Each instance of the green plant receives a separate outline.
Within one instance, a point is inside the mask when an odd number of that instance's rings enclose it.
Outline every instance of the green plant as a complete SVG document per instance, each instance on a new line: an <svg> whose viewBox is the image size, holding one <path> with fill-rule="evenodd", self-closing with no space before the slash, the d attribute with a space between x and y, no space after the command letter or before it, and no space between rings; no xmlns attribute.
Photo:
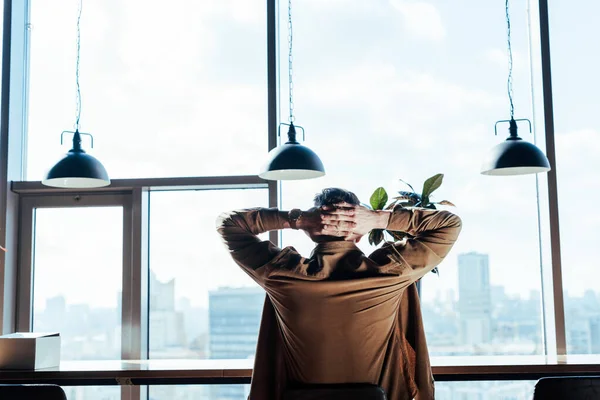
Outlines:
<svg viewBox="0 0 600 400"><path fill-rule="evenodd" d="M443 200L438 202L431 202L431 194L440 187L443 181L443 174L439 173L429 178L424 182L422 191L419 195L410 184L400 179L400 181L409 187L412 191L399 191L397 196L392 198L392 201L388 204L389 197L385 189L382 187L377 188L370 197L370 207L374 210L395 210L399 208L422 207L420 208L436 209L436 205L445 205L454 206L454 204L447 200ZM385 240L387 234L395 241L399 241L413 236L405 232L392 231L381 229L373 229L369 234L369 243L373 245L378 245L383 241L391 243ZM437 274L437 267L431 271Z"/></svg>

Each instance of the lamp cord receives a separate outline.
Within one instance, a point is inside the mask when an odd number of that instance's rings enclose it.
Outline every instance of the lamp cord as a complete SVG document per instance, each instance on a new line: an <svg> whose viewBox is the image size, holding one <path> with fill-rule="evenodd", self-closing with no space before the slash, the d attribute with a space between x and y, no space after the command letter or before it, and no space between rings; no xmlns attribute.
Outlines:
<svg viewBox="0 0 600 400"><path fill-rule="evenodd" d="M507 91L510 104L510 114L511 120L514 119L513 89L512 84L513 62L513 56L511 42L511 29L509 9L509 0L506 0L505 3L506 21L507 25L507 43L509 63L509 70L507 82Z"/></svg>
<svg viewBox="0 0 600 400"><path fill-rule="evenodd" d="M288 66L289 88L289 121L292 125L295 119L293 112L294 110L293 95L293 58L292 54L293 44L293 37L292 14L292 5L291 0L288 0Z"/></svg>
<svg viewBox="0 0 600 400"><path fill-rule="evenodd" d="M76 79L76 121L74 127L77 132L80 126L81 108L82 104L80 86L79 78L80 58L81 36L80 27L80 23L82 11L82 0L79 0L78 12L77 23L77 31L76 54L76 71L75 75Z"/></svg>

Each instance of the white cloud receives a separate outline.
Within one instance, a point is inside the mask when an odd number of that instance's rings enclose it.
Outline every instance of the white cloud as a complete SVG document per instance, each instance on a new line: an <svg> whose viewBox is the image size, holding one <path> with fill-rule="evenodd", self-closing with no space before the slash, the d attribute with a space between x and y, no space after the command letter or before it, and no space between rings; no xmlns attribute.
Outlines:
<svg viewBox="0 0 600 400"><path fill-rule="evenodd" d="M587 204L600 190L600 181L596 175L596 170L593 166L598 165L597 160L600 153L600 131L588 128L563 133L559 131L556 135L556 158L559 187L559 200L562 215L568 215L572 218L565 218L561 223L561 228L566 228L570 232L580 231L584 225L591 229L584 229L585 232L591 232L593 227L595 232L600 221L600 215L596 213L588 213L585 218L578 218L579 209L566 206L574 204Z"/></svg>
<svg viewBox="0 0 600 400"><path fill-rule="evenodd" d="M560 163L567 161L570 165L578 161L583 164L587 159L595 158L600 152L600 132L596 130L588 128L565 133L557 132L556 138L557 148L559 152L559 157L564 159L559 159Z"/></svg>
<svg viewBox="0 0 600 400"><path fill-rule="evenodd" d="M486 51L484 56L486 60L492 63L496 66L500 68L506 69L508 73L508 53L507 49L495 48L491 48ZM529 71L529 60L528 56L514 49L513 50L513 70L521 73Z"/></svg>
<svg viewBox="0 0 600 400"><path fill-rule="evenodd" d="M407 30L411 33L436 41L440 41L445 37L446 33L441 16L437 8L432 4L427 2L421 1L391 0L391 5L401 13Z"/></svg>
<svg viewBox="0 0 600 400"><path fill-rule="evenodd" d="M225 15L230 14L234 21L261 26L266 20L266 6L259 6L255 1L241 0L230 0L225 11Z"/></svg>
<svg viewBox="0 0 600 400"><path fill-rule="evenodd" d="M335 76L326 76L319 80L314 79L297 89L299 98L308 98L311 105L319 107L351 109L367 110L374 115L371 122L375 124L388 120L397 127L397 119L400 109L404 115L410 115L410 120L419 122L431 120L433 109L437 118L449 116L476 109L497 107L503 101L501 97L492 95L481 89L467 87L450 82L420 71L406 70L399 71L392 65L374 60L349 67Z"/></svg>
<svg viewBox="0 0 600 400"><path fill-rule="evenodd" d="M598 277L597 261L581 249L592 249L597 247L599 241L600 215L595 209L596 198L600 192L600 181L597 177L598 157L600 153L600 130L589 128L583 128L565 132L558 128L556 135L556 170L558 182L558 198L560 218L562 264L563 268L563 286L569 290L570 295L581 295L584 289L590 288L589 283L583 285L581 276L597 281ZM572 120L571 115L556 119L567 120Z"/></svg>

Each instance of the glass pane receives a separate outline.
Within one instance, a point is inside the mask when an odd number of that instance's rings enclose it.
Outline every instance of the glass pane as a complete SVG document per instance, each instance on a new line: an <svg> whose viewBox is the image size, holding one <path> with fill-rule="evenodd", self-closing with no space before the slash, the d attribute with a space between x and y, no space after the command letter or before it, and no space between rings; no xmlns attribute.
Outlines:
<svg viewBox="0 0 600 400"><path fill-rule="evenodd" d="M169 385L161 386L149 386L149 400L246 400L249 393L250 385L189 385L173 386Z"/></svg>
<svg viewBox="0 0 600 400"><path fill-rule="evenodd" d="M475 381L471 382L436 382L436 398L458 400L531 400L536 381ZM151 386L149 392L149 400L225 400L246 400L250 385L185 385L187 386ZM215 394L210 390L223 390L228 389L232 390L237 389L244 395L224 397Z"/></svg>
<svg viewBox="0 0 600 400"><path fill-rule="evenodd" d="M151 196L150 227L150 266L151 270L150 289L150 358L235 359L253 358L255 350L262 308L265 296L264 291L247 276L232 260L215 229L215 220L223 212L247 207L268 206L268 190L248 189L249 190L183 191L153 192ZM243 393L242 386L234 386L228 390Z"/></svg>
<svg viewBox="0 0 600 400"><path fill-rule="evenodd" d="M81 131L94 134L94 149L90 149L89 138L83 138L84 149L103 163L111 178L257 174L267 147L266 1L262 0L174 0L167 5L161 0L107 0L84 2L81 20L80 82L82 99ZM29 97L27 176L28 180L40 180L70 147L71 135L65 135L65 144L60 147L60 133L65 130L73 130L76 117L76 28L78 0L54 2L31 0L31 53Z"/></svg>
<svg viewBox="0 0 600 400"><path fill-rule="evenodd" d="M508 68L504 3L484 3L476 0L462 1L460 9L450 2L423 3L406 1L372 2L347 0L341 8L338 3L307 1L294 6L294 100L297 124L306 128L306 144L321 157L327 172L326 177L314 180L284 182L281 188L284 209L311 207L313 195L325 187L342 187L353 191L366 204L376 187L384 187L392 197L400 190L410 190L399 178L409 183L420 193L425 179L437 173L445 173L443 185L432 195L435 201L448 200L458 206L448 208L463 218L463 229L458 242L439 268L440 275L428 274L422 281L422 300L425 311L425 324L431 355L536 354L542 352L540 298L541 287L537 192L535 176L493 177L480 175L480 167L488 151L507 136L507 125L498 125L499 135L494 137L494 122L510 117L506 88ZM512 45L514 54L513 82L517 118L532 118L526 0L511 2ZM314 246L303 233L283 231L284 245L292 245L307 257ZM282 19L280 36L283 71L287 71L287 33ZM287 84L283 83L281 114L287 120ZM534 140L524 124L520 131L525 140ZM359 246L367 253L373 250L364 237Z"/></svg>
<svg viewBox="0 0 600 400"><path fill-rule="evenodd" d="M121 389L117 386L62 386L62 387L66 394L68 400L76 399L93 400L121 400Z"/></svg>
<svg viewBox="0 0 600 400"><path fill-rule="evenodd" d="M536 381L473 381L471 382L436 382L436 397L442 399L465 400L532 400L534 388Z"/></svg>
<svg viewBox="0 0 600 400"><path fill-rule="evenodd" d="M569 4L550 0L550 27L552 35L552 61L557 169L563 285L564 289L567 347L568 354L600 354L600 289L597 283L600 279L600 272L597 261L588 250L597 248L600 238L600 216L593 208L589 210L589 200L600 192L600 182L596 172L600 164L600 127L597 116L600 102L596 94L600 89L600 82L597 72L600 67L600 54L596 51L591 51L585 46L591 38L600 35L600 27L594 17L600 10L600 4L594 2L588 3L580 0ZM585 12L580 11L585 5Z"/></svg>
<svg viewBox="0 0 600 400"><path fill-rule="evenodd" d="M33 331L41 332L56 331L61 333L61 360L121 359L121 313L122 267L123 211L121 207L95 207L91 208L39 208L35 210L35 225L33 263L34 269L33 306ZM120 399L120 388L82 388L69 388L69 400L84 399Z"/></svg>

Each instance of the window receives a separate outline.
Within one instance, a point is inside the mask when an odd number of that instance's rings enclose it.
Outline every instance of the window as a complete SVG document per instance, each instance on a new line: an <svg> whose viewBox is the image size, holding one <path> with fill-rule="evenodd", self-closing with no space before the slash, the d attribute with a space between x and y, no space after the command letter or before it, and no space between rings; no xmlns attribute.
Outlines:
<svg viewBox="0 0 600 400"><path fill-rule="evenodd" d="M506 124L494 135L494 121L508 119L505 5L469 0L458 9L451 4L410 0L328 2L305 0L294 3L294 95L296 124L306 129L306 145L317 152L326 166L326 178L269 184L256 177L270 139L267 122L277 116L287 123L287 4L280 1L278 43L279 77L267 72L267 6L275 7L277 0L178 0L165 7L161 1L84 1L81 26L82 131L95 135L94 150L86 137L83 146L105 165L112 179L127 178L106 189L78 193L38 187L36 182L11 182L20 204L5 205L6 193L0 193L0 220L5 210L14 221L0 221L12 242L18 242L19 256L5 263L6 276L18 276L17 330L59 330L63 337L63 358L253 359L264 293L228 256L214 230L214 220L222 211L279 203L283 209L311 207L313 195L329 185L351 189L366 203L375 188L382 186L392 195L406 188L399 178L420 190L423 180L438 172L446 175L434 199L452 201L465 224L459 242L440 266L440 275L429 274L422 279L422 308L431 356L512 355L541 354L554 351L542 332L565 329L550 318L543 327L542 315L553 314L547 299L552 290L546 279L549 265L548 213L546 177L483 177L478 170L486 152L506 137ZM588 204L598 186L593 172L600 141L594 118L597 58L587 45L596 30L592 20L574 7L551 3L551 16L557 167L568 353L600 353L600 294L592 283L599 277L588 251L597 241L598 219ZM13 5L10 90L9 130L11 148L8 181L24 178L37 182L70 146L70 136L60 148L60 132L73 129L76 112L75 85L77 0L51 4L38 0ZM532 119L534 136L523 125L518 132L544 149L539 50L537 46L535 1L515 0L511 2L512 45L514 54L515 117ZM526 399L534 382L439 382L438 397L473 399ZM246 399L249 385L193 385L148 387L148 399ZM69 399L119 399L119 387L68 387ZM308 255L314 246L302 232L284 231L281 241ZM368 253L374 249L364 238L359 247ZM11 282L3 282L5 295L12 295Z"/></svg>
<svg viewBox="0 0 600 400"><path fill-rule="evenodd" d="M470 0L459 9L450 4L405 1L365 2L356 0L339 4L310 1L299 3L294 7L294 99L297 122L307 130L306 145L317 152L326 166L327 176L316 180L282 183L283 208L310 207L313 195L325 186L342 187L353 190L365 204L376 187L382 186L391 194L407 189L398 179L408 181L419 191L424 180L436 173L445 173L444 183L435 195L436 200L450 200L458 206L453 210L463 218L463 231L455 247L439 268L439 277L429 273L423 280L422 299L431 355L539 354L543 351L541 334L539 236L537 220L536 182L534 177L487 177L479 174L480 165L487 151L507 136L507 126L499 126L499 136L494 136L494 121L508 118L508 101L505 92L507 74L506 31L503 2L492 5ZM525 2L512 2L512 29L514 60L514 90L518 116L531 116L528 56L528 37ZM282 241L308 255L313 245L300 232L284 232ZM286 54L286 32L282 30L280 37L281 55ZM287 118L286 104L282 102L281 119ZM282 76L287 69L287 59L282 56ZM364 237L361 246L367 252L372 251Z"/></svg>
<svg viewBox="0 0 600 400"><path fill-rule="evenodd" d="M181 359L241 359L254 358L265 293L229 256L215 228L215 220L220 213L247 207L268 206L267 191L263 189L228 190L178 191L152 192L150 196L150 319L149 330L150 358ZM172 389L150 388L150 399L182 399L209 393L214 398L247 398L248 387L244 385L219 385L207 387L195 385L177 387Z"/></svg>
<svg viewBox="0 0 600 400"><path fill-rule="evenodd" d="M241 385L229 384L227 385L205 385L161 386L151 386L149 392L149 400L164 400L168 399L187 400L202 400L225 399L235 398L236 399L246 399L249 393L249 385ZM230 394L238 397L223 397L223 393Z"/></svg>
<svg viewBox="0 0 600 400"><path fill-rule="evenodd" d="M33 327L35 331L57 331L61 333L61 359L67 360L88 359L120 359L120 297L122 290L122 209L115 207L102 208L58 208L46 209L40 208L35 211L35 228L33 294L34 302Z"/></svg>
<svg viewBox="0 0 600 400"><path fill-rule="evenodd" d="M31 322L28 308L19 316L18 331L61 332L61 360L121 359L121 308L124 242L123 237L123 199L118 197L66 196L62 197L33 198L25 199L22 216L26 230L23 236L32 238L31 253L23 250L23 283L30 277L32 283L31 291L24 289L21 295L22 302L31 295L33 299ZM71 387L66 389L70 399L120 399L120 389L116 387Z"/></svg>
<svg viewBox="0 0 600 400"><path fill-rule="evenodd" d="M474 381L470 382L436 382L436 397L441 399L472 400L530 400L533 396L535 381Z"/></svg>
<svg viewBox="0 0 600 400"><path fill-rule="evenodd" d="M177 0L166 7L163 1L108 1L82 2L80 78L82 101L81 131L94 134L94 147L91 151L88 139L84 137L84 148L103 163L112 179L149 177L258 174L256 161L267 150L266 43L265 1L255 0ZM65 136L65 145L60 148L60 133L65 130L73 130L76 114L75 87L77 0L71 0L53 4L40 0L31 0L31 50L27 178L39 181L70 147L70 136Z"/></svg>
<svg viewBox="0 0 600 400"><path fill-rule="evenodd" d="M567 351L572 354L600 354L600 294L597 283L600 275L593 253L600 238L600 218L597 213L589 211L590 201L600 189L600 185L596 173L600 148L600 128L596 115L599 103L596 94L600 89L600 81L597 77L600 60L597 53L588 49L589 38L596 36L600 33L600 29L592 16L600 7L595 3L586 4L586 13L579 12L578 2L568 4L552 1L550 5L550 20L552 55L556 154L560 224L561 248L566 327Z"/></svg>

